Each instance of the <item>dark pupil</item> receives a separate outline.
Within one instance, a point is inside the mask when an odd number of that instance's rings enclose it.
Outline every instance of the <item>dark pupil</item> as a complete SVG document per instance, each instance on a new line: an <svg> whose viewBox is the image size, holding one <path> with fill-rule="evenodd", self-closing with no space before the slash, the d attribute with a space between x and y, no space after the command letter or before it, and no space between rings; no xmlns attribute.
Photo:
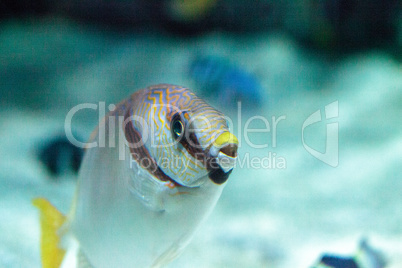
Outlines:
<svg viewBox="0 0 402 268"><path fill-rule="evenodd" d="M173 132L175 136L175 138L179 137L182 133L183 129L183 126L181 122L179 121L175 121L173 125Z"/></svg>

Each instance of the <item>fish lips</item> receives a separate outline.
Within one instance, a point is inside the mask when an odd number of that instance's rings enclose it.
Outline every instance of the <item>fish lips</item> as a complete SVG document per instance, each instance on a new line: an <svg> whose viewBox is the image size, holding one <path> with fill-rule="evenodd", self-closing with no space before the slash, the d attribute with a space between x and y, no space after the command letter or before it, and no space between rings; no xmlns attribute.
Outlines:
<svg viewBox="0 0 402 268"><path fill-rule="evenodd" d="M226 182L233 169L228 170L230 171L225 172L219 164L216 158L211 158L208 164L208 176L211 180L213 182L216 184L220 185Z"/></svg>
<svg viewBox="0 0 402 268"><path fill-rule="evenodd" d="M206 166L208 171L208 175L211 180L215 183L219 185L225 183L232 171L235 166L237 158L237 143L226 143L219 147L213 146L209 149L208 154L209 158L208 158Z"/></svg>

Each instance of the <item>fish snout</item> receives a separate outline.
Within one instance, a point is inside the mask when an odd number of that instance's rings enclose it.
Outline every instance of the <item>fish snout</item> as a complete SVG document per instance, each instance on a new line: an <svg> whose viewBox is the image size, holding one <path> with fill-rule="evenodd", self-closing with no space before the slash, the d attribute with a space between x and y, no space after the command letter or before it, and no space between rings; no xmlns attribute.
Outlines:
<svg viewBox="0 0 402 268"><path fill-rule="evenodd" d="M208 166L209 173L209 177L214 183L219 184L223 184L228 178L236 163L237 157L238 141L236 137L232 133L228 132L224 132L219 135L212 145L209 152L211 159Z"/></svg>

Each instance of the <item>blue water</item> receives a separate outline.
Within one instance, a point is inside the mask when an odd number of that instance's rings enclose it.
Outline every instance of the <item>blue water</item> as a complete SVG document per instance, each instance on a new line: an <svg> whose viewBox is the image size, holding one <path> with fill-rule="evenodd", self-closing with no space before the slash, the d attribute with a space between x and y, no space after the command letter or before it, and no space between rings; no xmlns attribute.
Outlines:
<svg viewBox="0 0 402 268"><path fill-rule="evenodd" d="M68 174L56 180L50 176L35 154L38 144L63 131L65 116L70 109L79 103L116 103L137 89L163 82L189 86L202 96L203 92L188 75L188 64L195 52L201 51L231 59L256 77L260 85L261 103L250 108L243 104L240 116L237 105L208 95L206 100L227 114L233 122L234 132L241 141L239 157L243 162L234 170L216 208L184 253L170 267L285 267L307 267L315 262L323 252L345 255L353 255L362 236L368 237L370 244L384 252L391 267L402 267L402 129L401 125L402 105L402 66L390 56L380 51L370 51L329 61L318 55L307 53L287 36L271 34L245 39L225 34L213 33L189 40L172 39L155 35L110 36L97 34L95 30L82 28L62 22L48 24L40 23L27 26L3 25L0 46L1 55L0 72L14 79L1 79L2 106L0 112L0 267L40 267L38 214L29 201L35 196L45 196L64 212L68 212L75 185L74 175ZM97 123L97 111L88 110L75 118L73 122L75 128L88 135ZM319 111L322 121L302 126L315 111ZM249 129L265 129L265 132L244 132L247 124ZM336 102L336 107L325 111L326 106ZM226 82L238 84L242 82L234 79ZM329 158L321 158L328 150ZM41 41L34 41L39 33ZM232 73L229 77L240 77Z"/></svg>

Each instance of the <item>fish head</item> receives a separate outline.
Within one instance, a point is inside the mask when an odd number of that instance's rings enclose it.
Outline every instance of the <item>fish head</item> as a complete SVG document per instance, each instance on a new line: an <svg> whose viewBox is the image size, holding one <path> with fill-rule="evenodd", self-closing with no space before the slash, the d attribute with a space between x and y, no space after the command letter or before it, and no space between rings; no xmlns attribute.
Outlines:
<svg viewBox="0 0 402 268"><path fill-rule="evenodd" d="M176 179L178 183L188 187L193 187L203 183L206 177L218 185L225 183L235 165L237 157L238 140L229 130L226 118L223 114L199 99L196 105L180 107L175 107L174 112L170 118L170 138L173 144L171 149L175 157L179 157L184 161L186 161L181 174L185 175L188 174L191 176L180 176Z"/></svg>
<svg viewBox="0 0 402 268"><path fill-rule="evenodd" d="M168 178L179 185L189 187L197 187L209 180L218 185L225 184L235 164L237 156L238 139L230 132L225 115L212 107L188 89L183 87L168 85L159 85L147 89L142 95L142 101L137 105L138 109L132 114L142 115L146 126L135 126L142 134L147 133L148 137L144 143L146 149L161 172Z"/></svg>

